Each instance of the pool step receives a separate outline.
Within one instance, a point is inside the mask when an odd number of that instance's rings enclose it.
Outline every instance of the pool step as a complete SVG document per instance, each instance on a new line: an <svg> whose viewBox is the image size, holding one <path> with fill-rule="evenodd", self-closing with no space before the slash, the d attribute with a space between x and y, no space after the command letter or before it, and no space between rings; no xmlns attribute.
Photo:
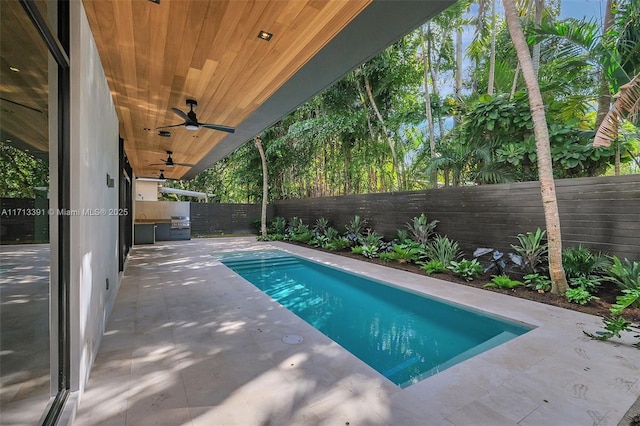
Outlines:
<svg viewBox="0 0 640 426"><path fill-rule="evenodd" d="M254 269L275 268L299 265L300 263L298 258L288 256L286 257L282 257L266 258L262 259L258 258L225 260L222 261L223 264L237 272L250 270Z"/></svg>
<svg viewBox="0 0 640 426"><path fill-rule="evenodd" d="M463 352L414 378L411 380L400 385L401 389L440 372L450 367L473 357L481 353L498 346L520 335L507 331L503 331L497 335ZM393 373L394 374L401 370L395 370Z"/></svg>

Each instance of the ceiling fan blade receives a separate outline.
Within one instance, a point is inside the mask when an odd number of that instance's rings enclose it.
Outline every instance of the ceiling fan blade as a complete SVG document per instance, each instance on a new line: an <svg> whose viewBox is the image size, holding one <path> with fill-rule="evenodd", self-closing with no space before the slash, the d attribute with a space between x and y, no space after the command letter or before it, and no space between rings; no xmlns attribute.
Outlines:
<svg viewBox="0 0 640 426"><path fill-rule="evenodd" d="M171 108L171 109L173 112L184 120L187 121L189 121L189 117L188 117L187 113L184 112L176 108Z"/></svg>
<svg viewBox="0 0 640 426"><path fill-rule="evenodd" d="M173 164L176 166L190 167L194 167L195 165L196 164L192 164L182 163L174 162Z"/></svg>
<svg viewBox="0 0 640 426"><path fill-rule="evenodd" d="M201 126L209 129L218 130L230 133L234 133L235 129L232 127L214 124L198 123Z"/></svg>
<svg viewBox="0 0 640 426"><path fill-rule="evenodd" d="M154 163L152 164L147 165L149 166L164 166L167 164L165 163Z"/></svg>
<svg viewBox="0 0 640 426"><path fill-rule="evenodd" d="M162 129L171 128L177 127L184 126L184 123L179 124L166 126L157 127L156 130Z"/></svg>

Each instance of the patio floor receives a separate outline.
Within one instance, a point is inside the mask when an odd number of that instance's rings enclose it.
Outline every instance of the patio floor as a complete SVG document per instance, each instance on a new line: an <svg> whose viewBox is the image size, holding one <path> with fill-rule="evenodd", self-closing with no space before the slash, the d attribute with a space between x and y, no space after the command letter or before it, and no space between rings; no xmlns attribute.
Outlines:
<svg viewBox="0 0 640 426"><path fill-rule="evenodd" d="M627 344L591 341L582 332L601 329L601 319L592 316L283 243L260 243L251 237L190 240L135 247L131 252L118 297L77 414L75 425L240 425L403 425L616 425L640 395L640 358L638 350ZM532 331L402 390L371 368L210 256L225 250L273 248L274 247L424 293L537 326ZM283 344L282 336L295 333L305 337L300 345Z"/></svg>

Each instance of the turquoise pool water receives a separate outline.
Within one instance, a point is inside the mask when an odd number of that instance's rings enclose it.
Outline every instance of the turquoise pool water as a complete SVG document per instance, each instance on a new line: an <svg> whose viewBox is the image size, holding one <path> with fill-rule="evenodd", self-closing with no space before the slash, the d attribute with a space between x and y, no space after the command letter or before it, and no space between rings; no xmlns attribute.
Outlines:
<svg viewBox="0 0 640 426"><path fill-rule="evenodd" d="M271 250L256 252L240 252L219 256L221 262L399 386L406 387L438 372L527 332L531 327L484 314L449 303L415 294L360 276L290 255L281 251Z"/></svg>

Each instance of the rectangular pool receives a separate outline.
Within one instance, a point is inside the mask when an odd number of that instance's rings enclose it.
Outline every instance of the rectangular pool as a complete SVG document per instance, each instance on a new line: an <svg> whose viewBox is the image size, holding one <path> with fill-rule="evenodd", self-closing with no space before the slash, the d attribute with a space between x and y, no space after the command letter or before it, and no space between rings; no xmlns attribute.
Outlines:
<svg viewBox="0 0 640 426"><path fill-rule="evenodd" d="M409 292L374 280L294 256L279 250L254 252L237 252L216 256L225 265L343 347L400 387L406 387L529 331L532 327L496 317L440 300Z"/></svg>

